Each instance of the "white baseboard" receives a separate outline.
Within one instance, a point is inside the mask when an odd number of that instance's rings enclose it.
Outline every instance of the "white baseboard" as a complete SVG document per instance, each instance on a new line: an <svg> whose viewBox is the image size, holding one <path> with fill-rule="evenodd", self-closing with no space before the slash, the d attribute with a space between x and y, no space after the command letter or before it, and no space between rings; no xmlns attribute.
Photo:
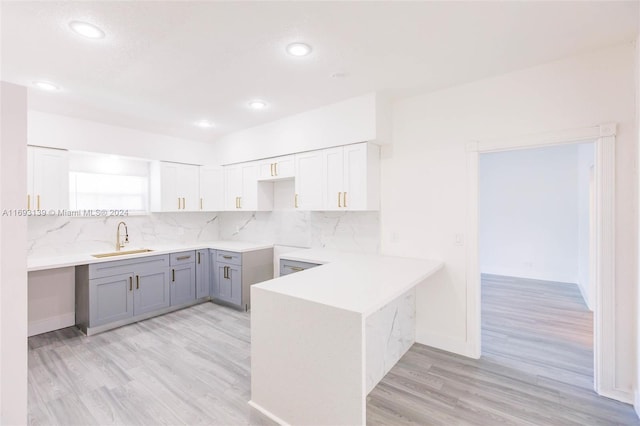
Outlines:
<svg viewBox="0 0 640 426"><path fill-rule="evenodd" d="M43 333L56 330L67 327L74 326L75 324L75 312L68 313L36 321L28 322L28 336L32 336Z"/></svg>
<svg viewBox="0 0 640 426"><path fill-rule="evenodd" d="M617 389L598 389L597 393L602 396L622 402L627 404L634 405L634 394L632 391L628 391Z"/></svg>
<svg viewBox="0 0 640 426"><path fill-rule="evenodd" d="M640 390L637 389L635 392L634 404L634 408L637 415L640 419Z"/></svg>
<svg viewBox="0 0 640 426"><path fill-rule="evenodd" d="M249 405L257 410L266 416L280 425L285 426L289 426L289 424L269 411L265 409L261 406L250 400L248 403Z"/></svg>
<svg viewBox="0 0 640 426"><path fill-rule="evenodd" d="M476 351L473 345L466 341L443 336L433 335L427 333L419 335L416 332L416 343L418 343L467 357L477 359Z"/></svg>

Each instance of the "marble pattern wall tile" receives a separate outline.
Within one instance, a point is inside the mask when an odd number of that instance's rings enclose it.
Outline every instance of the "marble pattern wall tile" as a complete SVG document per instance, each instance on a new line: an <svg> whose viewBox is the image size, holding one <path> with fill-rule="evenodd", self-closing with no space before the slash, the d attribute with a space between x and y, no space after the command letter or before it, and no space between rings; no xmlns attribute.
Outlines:
<svg viewBox="0 0 640 426"><path fill-rule="evenodd" d="M103 252L115 249L117 223L121 221L126 221L130 242L127 247L131 249L162 244L204 242L219 239L218 213L182 213L158 213L145 216L90 218L64 217L53 216L28 218L28 256L37 257L93 252Z"/></svg>
<svg viewBox="0 0 640 426"><path fill-rule="evenodd" d="M220 238L226 240L255 241L265 241L280 245L317 248L323 248L368 253L377 253L379 249L379 212L304 212L292 210L269 212L223 212L219 214L220 228Z"/></svg>
<svg viewBox="0 0 640 426"><path fill-rule="evenodd" d="M366 318L366 382L368 394L410 348L415 341L416 328L415 323L415 287Z"/></svg>

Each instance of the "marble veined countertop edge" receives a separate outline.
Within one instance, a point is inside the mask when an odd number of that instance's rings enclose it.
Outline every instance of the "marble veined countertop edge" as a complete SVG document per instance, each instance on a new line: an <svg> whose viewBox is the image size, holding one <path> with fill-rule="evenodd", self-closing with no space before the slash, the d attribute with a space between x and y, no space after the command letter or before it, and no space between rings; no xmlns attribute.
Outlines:
<svg viewBox="0 0 640 426"><path fill-rule="evenodd" d="M171 244L153 245L142 247L125 246L121 251L127 251L141 249L150 249L153 251L142 253L99 258L91 256L96 252L86 253L79 253L53 256L31 257L27 257L27 271L30 272L76 266L97 263L166 254L185 251L204 249L212 249L244 253L273 247L272 243L258 243L238 241L213 241L188 244Z"/></svg>

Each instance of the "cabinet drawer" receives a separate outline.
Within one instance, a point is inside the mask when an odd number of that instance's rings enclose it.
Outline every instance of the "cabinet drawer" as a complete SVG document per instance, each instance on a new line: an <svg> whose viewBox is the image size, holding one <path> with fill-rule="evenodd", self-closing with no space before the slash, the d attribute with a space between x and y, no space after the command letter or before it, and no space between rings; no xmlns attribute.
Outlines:
<svg viewBox="0 0 640 426"><path fill-rule="evenodd" d="M196 257L195 251L186 251L184 252L174 253L170 254L170 265L173 266L189 263L195 263Z"/></svg>
<svg viewBox="0 0 640 426"><path fill-rule="evenodd" d="M216 258L217 262L235 265L242 265L242 254L240 253L226 251L222 251L218 250Z"/></svg>
<svg viewBox="0 0 640 426"><path fill-rule="evenodd" d="M290 260L284 259L280 259L280 276L282 276L297 272L318 266L320 266L319 264Z"/></svg>
<svg viewBox="0 0 640 426"><path fill-rule="evenodd" d="M169 255L157 255L155 256L150 256L140 257L132 259L112 261L90 264L89 267L89 279L113 276L123 274L133 273L143 268L150 268L159 269L169 267Z"/></svg>

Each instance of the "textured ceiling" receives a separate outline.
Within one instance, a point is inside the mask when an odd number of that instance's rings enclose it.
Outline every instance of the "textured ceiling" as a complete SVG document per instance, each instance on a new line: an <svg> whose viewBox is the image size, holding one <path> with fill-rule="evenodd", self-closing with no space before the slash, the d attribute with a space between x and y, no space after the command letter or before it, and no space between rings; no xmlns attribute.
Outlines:
<svg viewBox="0 0 640 426"><path fill-rule="evenodd" d="M33 80L50 79L64 89L53 94L30 89L30 104L32 108L196 140L212 141L221 135L372 91L383 91L396 97L440 89L619 43L632 41L637 33L638 2L188 2L131 1L127 2L54 2L1 1L1 80L31 86ZM70 20L86 20L104 29L107 38L99 40L83 39L68 30ZM312 54L302 59L285 54L286 44L301 40L314 46ZM248 100L262 98L270 104L266 110L256 111L247 108ZM214 129L195 128L192 122L205 118L217 123ZM330 76L335 73L347 74L339 79Z"/></svg>

